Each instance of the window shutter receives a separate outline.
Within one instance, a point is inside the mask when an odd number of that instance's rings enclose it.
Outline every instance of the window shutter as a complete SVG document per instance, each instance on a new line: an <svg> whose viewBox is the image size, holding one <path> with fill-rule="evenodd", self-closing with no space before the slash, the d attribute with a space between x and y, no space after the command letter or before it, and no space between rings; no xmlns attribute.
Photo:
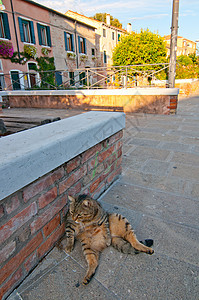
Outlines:
<svg viewBox="0 0 199 300"><path fill-rule="evenodd" d="M39 45L42 45L41 32L41 28L39 23L37 23L37 29L38 33Z"/></svg>
<svg viewBox="0 0 199 300"><path fill-rule="evenodd" d="M86 39L84 37L84 44L85 54L87 54Z"/></svg>
<svg viewBox="0 0 199 300"><path fill-rule="evenodd" d="M55 77L57 85L60 86L62 83L62 77L61 72L57 71L55 73Z"/></svg>
<svg viewBox="0 0 199 300"><path fill-rule="evenodd" d="M8 17L7 13L2 13L3 20L5 33L5 37L10 40L11 38L9 25L8 21Z"/></svg>
<svg viewBox="0 0 199 300"><path fill-rule="evenodd" d="M25 41L24 36L22 24L22 20L19 16L18 18L19 28L20 32L21 40L23 43Z"/></svg>
<svg viewBox="0 0 199 300"><path fill-rule="evenodd" d="M78 41L79 49L79 53L81 53L81 49L80 36L78 36Z"/></svg>
<svg viewBox="0 0 199 300"><path fill-rule="evenodd" d="M71 36L72 49L73 53L75 51L74 44L74 37L72 33Z"/></svg>
<svg viewBox="0 0 199 300"><path fill-rule="evenodd" d="M46 27L47 36L48 46L51 47L51 39L50 32L50 28L51 27L47 26Z"/></svg>
<svg viewBox="0 0 199 300"><path fill-rule="evenodd" d="M34 45L35 43L35 37L34 30L34 26L32 21L30 21L30 25L31 37L31 41Z"/></svg>
<svg viewBox="0 0 199 300"><path fill-rule="evenodd" d="M64 32L64 36L65 46L65 50L68 51L67 40L67 34L68 33Z"/></svg>

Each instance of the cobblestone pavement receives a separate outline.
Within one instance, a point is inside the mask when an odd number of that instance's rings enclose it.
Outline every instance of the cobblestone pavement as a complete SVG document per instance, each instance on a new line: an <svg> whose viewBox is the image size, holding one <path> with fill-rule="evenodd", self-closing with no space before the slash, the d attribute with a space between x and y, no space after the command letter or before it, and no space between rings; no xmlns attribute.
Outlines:
<svg viewBox="0 0 199 300"><path fill-rule="evenodd" d="M142 254L132 256L122 254L110 247L103 252L100 258L100 263L95 276L88 286L82 286L81 281L84 275L86 266L79 243L77 243L73 252L69 255L54 248L19 287L10 295L9 300L26 299L32 300L39 299L100 299L140 299L178 299L197 300L199 296L199 96L179 101L178 114L169 116L136 114L127 116L124 136L123 159L123 173L121 177L100 199L103 206L110 211L121 213L127 217L133 226L139 239L153 238L155 254L151 256Z"/></svg>

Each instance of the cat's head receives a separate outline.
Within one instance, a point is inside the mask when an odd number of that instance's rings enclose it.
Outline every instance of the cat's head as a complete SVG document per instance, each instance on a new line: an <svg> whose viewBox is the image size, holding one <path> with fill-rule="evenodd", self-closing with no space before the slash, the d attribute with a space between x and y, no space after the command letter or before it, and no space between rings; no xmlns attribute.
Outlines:
<svg viewBox="0 0 199 300"><path fill-rule="evenodd" d="M72 218L76 223L87 222L91 221L95 216L97 213L100 206L98 202L87 195L80 195L77 197L68 196L70 203L69 210Z"/></svg>

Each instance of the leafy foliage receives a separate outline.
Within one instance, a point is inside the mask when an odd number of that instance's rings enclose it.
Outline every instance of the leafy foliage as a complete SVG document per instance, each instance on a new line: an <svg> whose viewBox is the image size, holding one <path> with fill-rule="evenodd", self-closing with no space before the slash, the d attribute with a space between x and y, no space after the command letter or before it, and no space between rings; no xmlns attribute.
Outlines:
<svg viewBox="0 0 199 300"><path fill-rule="evenodd" d="M199 78L199 59L195 54L191 54L187 56L186 55L182 55L178 57L177 56L176 74L176 79L184 79L195 78Z"/></svg>
<svg viewBox="0 0 199 300"><path fill-rule="evenodd" d="M148 30L141 30L141 33L134 33L134 32L127 36L123 36L121 39L121 42L118 43L113 52L113 64L117 66L124 65L147 64L162 63L166 63L166 48L165 43L163 39L160 35L153 33Z"/></svg>
<svg viewBox="0 0 199 300"><path fill-rule="evenodd" d="M53 72L51 72L55 70L54 59L54 57L53 57L43 56L45 57L40 57L36 59L38 63L38 66L37 71L41 72L40 73L41 81L41 88L46 88L48 89L52 87L50 86L55 86L55 73Z"/></svg>
<svg viewBox="0 0 199 300"><path fill-rule="evenodd" d="M118 19L113 17L114 16L110 16L110 25L116 27L120 29L122 28L122 23L120 23ZM94 19L102 22L106 22L106 15L108 14L104 13L97 13L91 18L95 18Z"/></svg>

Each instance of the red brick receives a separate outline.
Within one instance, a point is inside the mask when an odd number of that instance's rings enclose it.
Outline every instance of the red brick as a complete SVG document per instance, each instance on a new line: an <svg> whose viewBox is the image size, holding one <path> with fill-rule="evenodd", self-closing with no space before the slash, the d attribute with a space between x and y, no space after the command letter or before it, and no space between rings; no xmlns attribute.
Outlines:
<svg viewBox="0 0 199 300"><path fill-rule="evenodd" d="M15 274L14 272L14 275L4 284L0 290L0 299L2 299L3 295L4 295L8 292L10 291L10 292L14 289L15 285L21 281L22 280L23 272L21 267Z"/></svg>
<svg viewBox="0 0 199 300"><path fill-rule="evenodd" d="M123 137L123 131L119 131L119 132L111 136L108 140L108 144L110 145L114 143Z"/></svg>
<svg viewBox="0 0 199 300"><path fill-rule="evenodd" d="M25 269L28 274L32 268L37 264L38 260L37 256L37 252L36 252L32 254L27 260L24 264Z"/></svg>
<svg viewBox="0 0 199 300"><path fill-rule="evenodd" d="M115 152L109 157L108 158L105 162L104 160L104 168L106 169L110 167L110 165L112 165L115 160L116 160L117 156Z"/></svg>
<svg viewBox="0 0 199 300"><path fill-rule="evenodd" d="M24 189L23 194L24 201L27 202L27 201L43 191L44 190L53 184L64 176L64 168L62 167L57 170L44 177L43 177L39 180L38 180L34 183L29 185L29 186Z"/></svg>
<svg viewBox="0 0 199 300"><path fill-rule="evenodd" d="M1 235L0 236L0 244L4 242L7 239L18 229L27 222L34 216L36 215L37 211L37 207L35 202L29 205L29 206L12 218L5 224L0 228Z"/></svg>
<svg viewBox="0 0 199 300"><path fill-rule="evenodd" d="M19 206L20 204L19 200L18 195L14 195L16 196L11 197L8 201L5 206L6 212L9 214L16 210Z"/></svg>
<svg viewBox="0 0 199 300"><path fill-rule="evenodd" d="M97 153L101 151L102 147L102 145L100 144L98 144L96 145L83 153L82 156L82 163L86 162L86 161L95 155L99 154Z"/></svg>
<svg viewBox="0 0 199 300"><path fill-rule="evenodd" d="M59 193L61 194L65 192L67 190L73 185L77 182L84 176L86 175L87 171L87 167L88 166L84 165L83 166L70 175L69 176L69 177L64 180L65 181L60 182L59 187Z"/></svg>
<svg viewBox="0 0 199 300"><path fill-rule="evenodd" d="M13 273L18 269L20 265L24 262L29 255L34 252L35 249L41 244L43 240L42 233L40 232L31 240L30 241L18 254L8 261L6 265L1 269L0 276L0 285Z"/></svg>
<svg viewBox="0 0 199 300"><path fill-rule="evenodd" d="M121 166L122 162L122 156L120 156L117 160L115 164L115 169L117 169Z"/></svg>
<svg viewBox="0 0 199 300"><path fill-rule="evenodd" d="M118 158L122 156L122 147L118 150L117 155Z"/></svg>
<svg viewBox="0 0 199 300"><path fill-rule="evenodd" d="M104 161L106 159L113 153L115 149L115 145L113 145L106 150L99 154L98 158L98 162L100 163Z"/></svg>
<svg viewBox="0 0 199 300"><path fill-rule="evenodd" d="M107 179L107 183L110 184L114 181L119 174L121 174L122 170L122 167L121 167L112 173L110 175Z"/></svg>
<svg viewBox="0 0 199 300"><path fill-rule="evenodd" d="M1 219L4 215L4 210L3 205L0 205L0 217Z"/></svg>
<svg viewBox="0 0 199 300"><path fill-rule="evenodd" d="M61 218L59 213L55 218L51 220L48 224L44 226L43 231L46 238L49 235L59 226Z"/></svg>
<svg viewBox="0 0 199 300"><path fill-rule="evenodd" d="M74 196L75 195L79 193L80 193L82 187L81 182L78 182L77 184L68 189L68 195Z"/></svg>
<svg viewBox="0 0 199 300"><path fill-rule="evenodd" d="M92 192L92 196L95 200L96 199L105 191L106 187L106 183L104 182L100 185L99 186L94 192L93 194Z"/></svg>
<svg viewBox="0 0 199 300"><path fill-rule="evenodd" d="M55 187L51 189L47 192L38 198L39 207L40 209L43 208L53 201L57 196L57 187Z"/></svg>
<svg viewBox="0 0 199 300"><path fill-rule="evenodd" d="M67 203L67 199L66 196L65 196L58 200L54 203L39 216L32 222L30 226L31 228L31 232L32 234L36 232L42 228L44 226L56 215L60 212Z"/></svg>
<svg viewBox="0 0 199 300"><path fill-rule="evenodd" d="M101 176L93 182L90 186L90 193L93 193L98 187L101 181L102 181Z"/></svg>
<svg viewBox="0 0 199 300"><path fill-rule="evenodd" d="M88 172L94 168L96 168L98 164L98 153L94 158L90 159L87 164L88 166Z"/></svg>
<svg viewBox="0 0 199 300"><path fill-rule="evenodd" d="M54 232L38 249L37 251L38 255L39 258L43 257L52 247L60 238L64 233L65 231L65 224L62 224L59 228L59 229Z"/></svg>
<svg viewBox="0 0 199 300"><path fill-rule="evenodd" d="M80 158L79 156L75 158L68 162L66 166L67 173L69 173L73 171L75 169L80 165Z"/></svg>
<svg viewBox="0 0 199 300"><path fill-rule="evenodd" d="M6 245L3 249L0 250L0 264L4 262L12 255L16 248L16 242L14 241L12 241L7 244Z"/></svg>

